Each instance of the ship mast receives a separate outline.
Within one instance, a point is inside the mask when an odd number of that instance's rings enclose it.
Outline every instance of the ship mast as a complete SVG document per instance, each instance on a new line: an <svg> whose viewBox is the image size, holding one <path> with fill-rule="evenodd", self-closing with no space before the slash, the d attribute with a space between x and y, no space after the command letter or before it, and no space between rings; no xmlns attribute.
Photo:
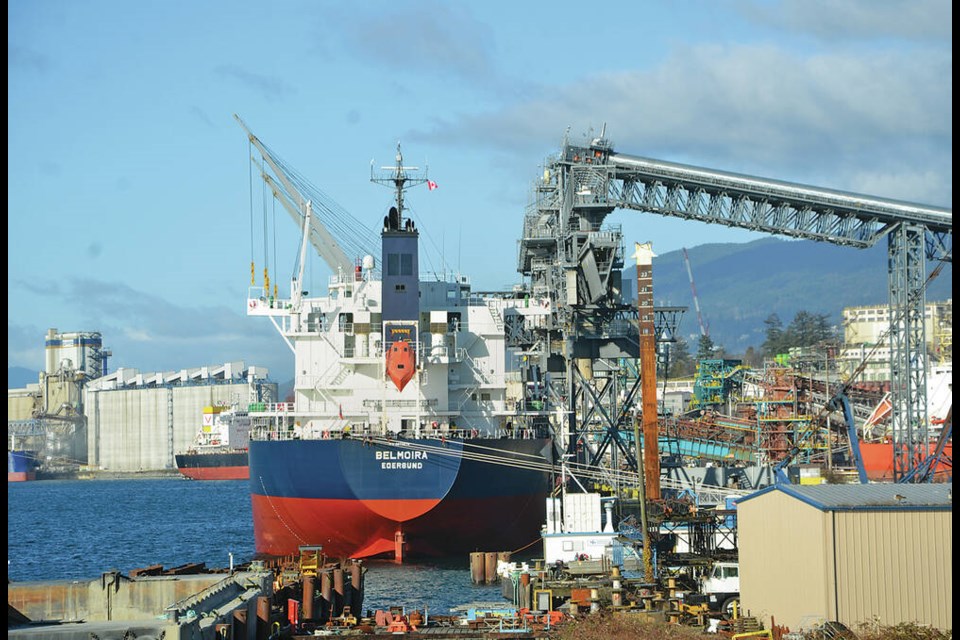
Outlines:
<svg viewBox="0 0 960 640"><path fill-rule="evenodd" d="M372 160L371 164L371 182L394 187L396 207L400 217L400 228L403 228L404 196L404 191L414 186L428 182L428 168L426 169L423 177L413 177L407 174L412 171L419 171L419 167L409 166L404 166L400 142L397 142L396 166L382 166L380 170L391 172L375 175Z"/></svg>

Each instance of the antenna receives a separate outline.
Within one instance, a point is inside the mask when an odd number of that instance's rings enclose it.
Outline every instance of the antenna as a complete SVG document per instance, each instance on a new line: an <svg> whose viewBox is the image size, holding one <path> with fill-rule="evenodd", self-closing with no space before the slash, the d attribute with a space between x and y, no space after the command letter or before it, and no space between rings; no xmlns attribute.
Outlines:
<svg viewBox="0 0 960 640"><path fill-rule="evenodd" d="M390 173L375 174L373 163L371 161L371 182L394 187L396 206L399 217L398 228L402 228L403 224L404 202L404 196L403 192L413 186L426 183L428 179L426 169L423 177L413 177L406 173L419 171L418 167L403 165L403 159L400 142L397 142L396 164L390 167L386 166L381 167L381 171Z"/></svg>

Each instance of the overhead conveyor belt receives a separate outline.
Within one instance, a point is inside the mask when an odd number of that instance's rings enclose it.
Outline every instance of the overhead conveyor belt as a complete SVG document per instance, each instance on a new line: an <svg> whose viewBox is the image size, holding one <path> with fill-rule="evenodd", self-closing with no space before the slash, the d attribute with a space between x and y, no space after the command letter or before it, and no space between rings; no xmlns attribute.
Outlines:
<svg viewBox="0 0 960 640"><path fill-rule="evenodd" d="M847 245L871 246L894 225L901 223L921 225L932 233L951 233L953 212L949 209L769 179L622 154L611 154L607 161L611 168L612 204L628 208L646 208L653 203L659 213L749 229ZM620 193L615 193L618 180L624 187Z"/></svg>

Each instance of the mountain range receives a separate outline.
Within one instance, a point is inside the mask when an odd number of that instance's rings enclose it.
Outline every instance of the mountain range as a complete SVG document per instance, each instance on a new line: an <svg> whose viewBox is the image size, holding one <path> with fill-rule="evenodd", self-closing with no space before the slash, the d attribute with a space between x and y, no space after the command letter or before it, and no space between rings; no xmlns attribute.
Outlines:
<svg viewBox="0 0 960 640"><path fill-rule="evenodd" d="M38 383L38 378L39 372L28 368L17 366L12 367L8 367L8 389L21 389L32 383L34 384Z"/></svg>
<svg viewBox="0 0 960 640"><path fill-rule="evenodd" d="M775 313L786 328L798 311L826 315L828 323L839 328L842 324L842 311L844 307L885 305L889 302L886 242L864 250L811 241L764 238L752 242L706 244L686 249L704 322L714 344L725 348L728 354L741 355L751 346L758 349L765 339L765 319ZM658 256L653 260L653 283L655 306L687 307L676 334L685 339L692 353L696 352L699 330L691 284L682 251L671 251ZM928 302L952 299L952 265L947 263L937 277L929 281L925 293ZM8 388L22 388L28 383L37 383L37 372L23 367L8 367ZM623 274L625 292L635 292L636 273L629 260ZM280 398L284 399L292 388L292 380L280 384ZM927 274L932 273L935 264L927 263Z"/></svg>
<svg viewBox="0 0 960 640"><path fill-rule="evenodd" d="M749 243L706 244L686 249L704 323L714 344L724 347L729 354L743 354L750 345L758 349L766 338L764 320L776 313L785 329L799 311L826 315L827 322L841 331L844 307L885 305L889 302L886 242L870 248L859 249L812 241L763 238ZM653 287L655 306L687 306L676 335L684 338L694 354L700 334L691 284L682 251L671 251L653 259ZM952 265L948 262L937 276L928 282L925 292L927 302L942 301L952 298ZM624 269L624 290L635 291L636 274L632 266ZM928 261L926 270L928 277L936 265Z"/></svg>

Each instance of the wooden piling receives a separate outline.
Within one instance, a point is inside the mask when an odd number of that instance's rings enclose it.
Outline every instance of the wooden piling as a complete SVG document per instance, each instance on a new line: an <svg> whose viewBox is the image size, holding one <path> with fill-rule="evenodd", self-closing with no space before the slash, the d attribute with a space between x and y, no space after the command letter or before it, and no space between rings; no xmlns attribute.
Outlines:
<svg viewBox="0 0 960 640"><path fill-rule="evenodd" d="M470 565L472 584L481 584L485 582L485 562L484 558L485 554L482 552L472 552L470 555Z"/></svg>
<svg viewBox="0 0 960 640"><path fill-rule="evenodd" d="M359 619L362 615L363 587L363 578L362 565L355 561L350 563L350 577L352 597L350 603L352 613Z"/></svg>
<svg viewBox="0 0 960 640"><path fill-rule="evenodd" d="M304 621L312 621L314 617L315 579L313 575L305 575L303 578L303 592L302 615Z"/></svg>
<svg viewBox="0 0 960 640"><path fill-rule="evenodd" d="M271 611L270 598L267 596L258 596L257 603L256 640L268 640L271 631L270 626L270 615Z"/></svg>
<svg viewBox="0 0 960 640"><path fill-rule="evenodd" d="M497 552L486 552L484 555L485 564L484 565L484 579L487 584L492 584L496 581L497 557Z"/></svg>
<svg viewBox="0 0 960 640"><path fill-rule="evenodd" d="M333 570L333 590L334 592L333 605L330 616L335 617L341 615L345 601L345 597L344 574L343 569L338 567Z"/></svg>
<svg viewBox="0 0 960 640"><path fill-rule="evenodd" d="M332 617L333 603L332 572L328 569L321 572L321 609L319 619L324 622L328 621Z"/></svg>

